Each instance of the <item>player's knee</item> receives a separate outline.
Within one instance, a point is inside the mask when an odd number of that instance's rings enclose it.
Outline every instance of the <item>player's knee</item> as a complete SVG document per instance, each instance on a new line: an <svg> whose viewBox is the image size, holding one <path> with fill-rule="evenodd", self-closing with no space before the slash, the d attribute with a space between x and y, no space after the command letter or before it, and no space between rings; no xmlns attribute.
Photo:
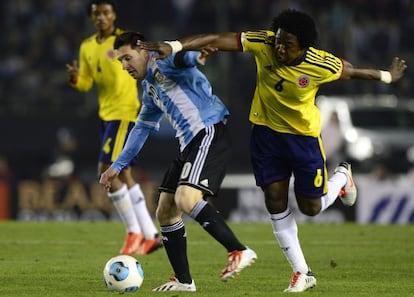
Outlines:
<svg viewBox="0 0 414 297"><path fill-rule="evenodd" d="M191 214L190 213L194 207L202 198L202 193L200 190L187 186L182 186L178 187L174 198L178 209L187 214Z"/></svg>
<svg viewBox="0 0 414 297"><path fill-rule="evenodd" d="M172 208L160 203L157 208L155 213L157 219L161 226L162 225L169 225L174 223L178 221L181 217L181 212L179 212L176 208Z"/></svg>
<svg viewBox="0 0 414 297"><path fill-rule="evenodd" d="M276 197L267 195L265 197L265 204L267 209L269 213L278 213L283 211L286 210L287 206L287 199L277 199Z"/></svg>
<svg viewBox="0 0 414 297"><path fill-rule="evenodd" d="M168 225L176 221L176 218L180 218L181 217L181 213L177 208L175 204L174 198L174 194L163 192L162 192L159 199L156 211L155 210L156 217L160 224L163 225Z"/></svg>
<svg viewBox="0 0 414 297"><path fill-rule="evenodd" d="M156 212L156 217L160 225L167 225L170 220L170 215L163 209L159 207L157 207Z"/></svg>
<svg viewBox="0 0 414 297"><path fill-rule="evenodd" d="M159 222L164 222L166 218L166 213L164 208L163 210L163 207L159 204L156 209L155 213L156 217Z"/></svg>
<svg viewBox="0 0 414 297"><path fill-rule="evenodd" d="M304 214L308 216L314 216L320 213L321 207L321 205L316 203L309 203L307 204L300 204L299 207L300 211Z"/></svg>
<svg viewBox="0 0 414 297"><path fill-rule="evenodd" d="M193 203L193 200L185 196L176 196L175 200L176 202L177 208L181 210L183 212L187 214L189 214L195 205L195 203Z"/></svg>

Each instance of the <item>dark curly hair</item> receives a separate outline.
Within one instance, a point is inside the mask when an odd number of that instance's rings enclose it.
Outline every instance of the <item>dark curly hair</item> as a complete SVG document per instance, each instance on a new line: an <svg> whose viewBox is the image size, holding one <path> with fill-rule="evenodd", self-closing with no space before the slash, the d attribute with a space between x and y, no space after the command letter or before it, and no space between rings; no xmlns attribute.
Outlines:
<svg viewBox="0 0 414 297"><path fill-rule="evenodd" d="M276 33L279 28L283 30L296 36L298 40L299 45L302 49L311 46L313 46L317 39L318 35L315 23L311 16L303 12L298 11L294 9L287 9L282 12L272 20L271 30Z"/></svg>
<svg viewBox="0 0 414 297"><path fill-rule="evenodd" d="M115 13L117 13L117 5L115 0L90 0L86 8L87 15L90 16L91 16L92 10L92 5L108 4L111 5Z"/></svg>
<svg viewBox="0 0 414 297"><path fill-rule="evenodd" d="M118 49L122 46L126 45L130 45L132 49L136 48L138 40L145 41L143 34L136 32L130 31L126 31L117 36L114 42L114 49Z"/></svg>

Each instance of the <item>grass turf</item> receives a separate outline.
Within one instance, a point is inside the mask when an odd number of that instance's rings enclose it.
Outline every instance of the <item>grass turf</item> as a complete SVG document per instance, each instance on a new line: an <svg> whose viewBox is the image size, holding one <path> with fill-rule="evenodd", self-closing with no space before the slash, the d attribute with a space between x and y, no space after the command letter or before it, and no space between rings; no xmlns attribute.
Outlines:
<svg viewBox="0 0 414 297"><path fill-rule="evenodd" d="M8 221L0 223L0 297L11 296L54 296L117 296L118 293L110 291L103 285L102 270L107 260L118 253L124 237L123 226L117 222L22 222ZM414 226L337 224L299 224L300 241L308 262L314 272L318 282L315 288L302 294L312 296L346 297L373 296L414 296ZM195 223L186 222L188 237L188 252L192 274L197 286L197 293L167 292L151 292L152 288L167 281L172 272L164 250L160 250L147 256L137 256L143 267L145 275L144 282L140 290L134 293L124 293L128 296L157 296L250 297L287 296L283 292L291 276L291 271L274 238L270 224L230 224L239 239L257 252L258 260L254 265L244 270L239 276L227 282L220 281L219 274L224 267L227 259L226 251Z"/></svg>

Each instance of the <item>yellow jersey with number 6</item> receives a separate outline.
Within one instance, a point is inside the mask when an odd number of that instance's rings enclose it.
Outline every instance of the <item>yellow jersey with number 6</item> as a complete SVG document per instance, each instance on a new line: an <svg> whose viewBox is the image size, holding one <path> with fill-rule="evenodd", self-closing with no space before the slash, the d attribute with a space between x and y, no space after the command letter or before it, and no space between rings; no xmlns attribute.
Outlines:
<svg viewBox="0 0 414 297"><path fill-rule="evenodd" d="M322 84L339 79L343 69L343 63L341 59L327 52L310 47L306 49L301 62L293 66L287 66L278 62L274 54L274 44L275 36L274 32L265 30L241 32L241 44L244 52L249 52L254 55L257 68L256 87L250 110L249 120L254 124L266 126L278 132L317 137L321 133L320 113L315 104L315 98L319 88Z"/></svg>

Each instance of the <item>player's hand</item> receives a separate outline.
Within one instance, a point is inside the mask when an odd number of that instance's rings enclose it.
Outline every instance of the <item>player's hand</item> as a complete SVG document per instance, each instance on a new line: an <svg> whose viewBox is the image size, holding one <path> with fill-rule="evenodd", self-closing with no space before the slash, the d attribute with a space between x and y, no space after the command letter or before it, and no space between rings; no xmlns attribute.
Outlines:
<svg viewBox="0 0 414 297"><path fill-rule="evenodd" d="M219 50L218 49L218 48L207 45L207 46L200 50L200 54L197 59L199 64L201 65L205 65L206 59L209 55Z"/></svg>
<svg viewBox="0 0 414 297"><path fill-rule="evenodd" d="M404 72L407 67L405 60L402 59L398 57L395 57L392 62L391 66L390 66L389 70L390 74L391 72L392 82L395 82L402 78L404 74Z"/></svg>
<svg viewBox="0 0 414 297"><path fill-rule="evenodd" d="M149 51L156 51L160 54L155 58L158 59L163 59L171 55L172 51L172 47L168 44L164 42L154 41L156 42L150 41L144 41L138 40L137 42L137 46L141 49L143 49Z"/></svg>
<svg viewBox="0 0 414 297"><path fill-rule="evenodd" d="M66 68L67 72L69 75L70 81L76 81L79 73L79 69L78 64L76 60L75 60L71 63L73 64L66 64Z"/></svg>
<svg viewBox="0 0 414 297"><path fill-rule="evenodd" d="M103 185L106 190L109 191L111 188L112 181L118 174L118 172L114 169L111 167L108 168L108 169L101 174L100 178L99 183Z"/></svg>

